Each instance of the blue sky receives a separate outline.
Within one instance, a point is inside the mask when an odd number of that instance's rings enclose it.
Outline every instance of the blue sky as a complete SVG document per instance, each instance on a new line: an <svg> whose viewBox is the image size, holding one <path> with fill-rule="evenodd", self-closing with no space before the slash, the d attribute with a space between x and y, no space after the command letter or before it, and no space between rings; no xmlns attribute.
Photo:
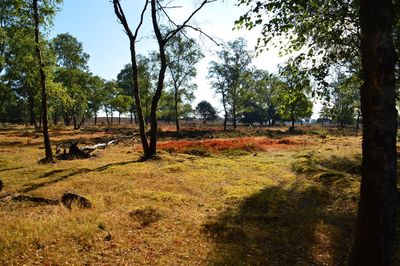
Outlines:
<svg viewBox="0 0 400 266"><path fill-rule="evenodd" d="M57 15L51 35L54 36L59 33L70 33L83 43L84 51L90 55L89 66L91 72L106 79L115 79L120 70L130 61L129 42L115 16L111 0L64 0L61 10ZM232 31L236 19L245 12L245 8L235 6L236 0L221 0L207 5L195 16L193 23L201 28L206 33L221 41L229 41L242 36L248 41L249 49L254 49L256 40L259 35L258 31L236 30ZM221 105L219 99L210 88L206 78L208 65L213 58L213 52L219 48L211 42L203 39L199 41L204 48L206 56L197 66L198 74L195 81L198 85L198 89L195 94L196 98L194 104L202 100L207 100L220 109ZM272 72L276 72L278 63L283 63L285 59L278 57L278 51L272 49L253 60L255 66ZM171 17L178 23L187 17L195 7L199 4L200 0L175 0L173 4L182 8L170 9ZM141 40L137 45L138 52L144 54L157 48L155 41L152 37L152 30L150 20L146 19L141 31ZM144 1L135 0L124 0L121 1L132 28L137 24ZM193 33L192 37L199 37L197 33Z"/></svg>

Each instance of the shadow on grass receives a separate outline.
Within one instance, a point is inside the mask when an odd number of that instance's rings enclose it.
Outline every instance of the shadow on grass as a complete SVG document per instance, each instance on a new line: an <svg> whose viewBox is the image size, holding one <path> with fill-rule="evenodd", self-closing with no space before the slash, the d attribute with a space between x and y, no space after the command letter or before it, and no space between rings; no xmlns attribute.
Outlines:
<svg viewBox="0 0 400 266"><path fill-rule="evenodd" d="M332 196L325 187L318 184L310 184L306 185L300 180L287 187L280 186L268 187L243 200L239 205L226 210L215 217L210 217L207 223L203 224L202 230L207 235L212 238L215 243L215 248L209 255L209 261L215 265L344 265L352 242L354 214L346 209L334 208L332 200Z"/></svg>
<svg viewBox="0 0 400 266"><path fill-rule="evenodd" d="M39 183L29 184L23 188L17 191L20 193L25 193L30 192L39 188L54 184L67 179L76 175L84 173L93 172L93 171L100 172L104 171L112 167L117 166L121 166L133 163L137 163L142 161L139 160L129 160L131 161L127 161L111 163L92 169L84 168L80 168L66 174L61 175L54 178L53 179L44 181ZM54 176L58 174L59 173L67 172L69 170L67 169L56 169L58 170L53 170L49 172L43 174L38 178L45 178Z"/></svg>

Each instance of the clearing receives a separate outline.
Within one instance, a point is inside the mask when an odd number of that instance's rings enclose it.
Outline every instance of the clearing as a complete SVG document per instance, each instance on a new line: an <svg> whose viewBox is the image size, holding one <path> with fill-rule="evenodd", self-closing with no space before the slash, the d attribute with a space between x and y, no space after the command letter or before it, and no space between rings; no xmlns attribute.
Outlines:
<svg viewBox="0 0 400 266"><path fill-rule="evenodd" d="M287 133L285 128L242 130L225 132L211 128L186 128L182 132L160 131L159 159L140 163L140 144L128 139L94 152L95 156L87 159L58 161L49 165L37 164L44 154L41 135L28 128L13 126L0 129L0 179L4 184L0 196L0 264L119 264L148 265L335 265L344 264L352 243L353 227L358 196L361 155L361 137L355 132L328 131L315 128L303 128L295 134ZM78 139L80 145L100 143L119 136L132 134L133 129L126 126L91 127L78 131L55 129L51 131L53 145ZM67 191L77 193L90 200L92 208L66 208L56 200ZM18 195L46 198L51 201L34 202Z"/></svg>

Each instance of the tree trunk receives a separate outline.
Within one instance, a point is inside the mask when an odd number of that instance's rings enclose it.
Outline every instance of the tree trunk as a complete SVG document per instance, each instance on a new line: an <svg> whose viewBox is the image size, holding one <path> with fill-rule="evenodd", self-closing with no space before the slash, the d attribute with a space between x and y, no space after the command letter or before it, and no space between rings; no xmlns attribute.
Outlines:
<svg viewBox="0 0 400 266"><path fill-rule="evenodd" d="M225 97L225 93L223 91L222 93L222 99L224 111L224 123L223 121L224 131L228 130L227 129L227 127L228 113L226 103Z"/></svg>
<svg viewBox="0 0 400 266"><path fill-rule="evenodd" d="M362 55L363 78L364 82L361 91L361 106L363 121L363 140L362 147L363 153L361 190L354 245L352 250L351 265L390 265L393 253L397 202L398 198L396 179L396 146L397 114L395 106L395 80L394 71L396 56L392 36L393 12L393 5L391 0L362 0L360 4L360 16L362 35L361 51Z"/></svg>
<svg viewBox="0 0 400 266"><path fill-rule="evenodd" d="M112 108L110 113L111 119L111 125L113 125L114 115L113 117L113 112Z"/></svg>
<svg viewBox="0 0 400 266"><path fill-rule="evenodd" d="M74 130L78 129L77 126L77 118L75 112L73 115L73 122Z"/></svg>
<svg viewBox="0 0 400 266"><path fill-rule="evenodd" d="M36 55L38 60L39 66L40 77L41 87L42 112L43 128L43 132L45 151L46 161L49 162L53 161L53 158L50 139L48 131L48 120L47 99L46 82L46 78L44 70L44 65L43 61L40 47L39 32L39 19L38 4L38 0L33 0L34 21L35 25L35 33Z"/></svg>
<svg viewBox="0 0 400 266"><path fill-rule="evenodd" d="M235 129L237 128L236 117L236 105L233 105L232 112L232 116L233 128Z"/></svg>
<svg viewBox="0 0 400 266"><path fill-rule="evenodd" d="M295 126L295 119L294 114L294 110L292 107L291 112L291 121L292 127L291 125L291 130L294 130Z"/></svg>
<svg viewBox="0 0 400 266"><path fill-rule="evenodd" d="M121 113L119 112L118 120L118 124L121 124Z"/></svg>
<svg viewBox="0 0 400 266"><path fill-rule="evenodd" d="M180 128L179 121L178 104L178 89L176 85L174 87L174 101L175 117L176 131L179 132Z"/></svg>
<svg viewBox="0 0 400 266"><path fill-rule="evenodd" d="M108 116L108 111L106 110L105 112L106 116L107 124L110 125L109 114Z"/></svg>
<svg viewBox="0 0 400 266"><path fill-rule="evenodd" d="M357 111L357 115L356 126L357 131L359 128L361 114L360 111Z"/></svg>
<svg viewBox="0 0 400 266"><path fill-rule="evenodd" d="M85 113L84 113L80 122L77 127L77 129L79 129L83 126L81 125L84 125L86 116L85 117Z"/></svg>
<svg viewBox="0 0 400 266"><path fill-rule="evenodd" d="M38 127L35 114L34 107L34 98L33 93L31 88L29 89L28 104L30 119L30 125L32 125L37 129Z"/></svg>

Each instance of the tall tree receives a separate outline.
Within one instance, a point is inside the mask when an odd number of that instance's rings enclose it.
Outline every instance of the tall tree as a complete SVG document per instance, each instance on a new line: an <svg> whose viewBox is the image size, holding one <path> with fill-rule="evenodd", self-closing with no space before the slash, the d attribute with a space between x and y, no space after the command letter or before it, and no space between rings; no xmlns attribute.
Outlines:
<svg viewBox="0 0 400 266"><path fill-rule="evenodd" d="M194 97L193 92L197 86L190 81L195 77L197 73L196 65L203 56L199 47L194 39L186 37L185 32L180 32L170 41L166 48L167 52L169 75L171 81L166 84L171 86L174 97L174 112L176 128L176 132L180 130L179 118L183 114L185 103L190 103Z"/></svg>
<svg viewBox="0 0 400 266"><path fill-rule="evenodd" d="M393 252L396 215L396 209L398 205L397 178L396 169L397 165L396 139L397 127L397 114L395 102L396 97L395 88L395 71L396 55L392 37L394 12L392 0L365 0L360 2L360 17L362 33L361 51L362 59L363 78L364 82L361 91L361 107L363 118L363 142L362 146L363 152L361 190L355 238L351 259L351 265L390 265Z"/></svg>
<svg viewBox="0 0 400 266"><path fill-rule="evenodd" d="M284 67L280 69L280 74L284 83L283 87L280 91L280 112L283 118L287 120L291 121L291 125L290 129L293 130L295 126L295 122L302 119L311 117L312 113L312 102L308 99L307 94L310 94L311 90L310 82L305 71L301 69L293 62L289 61Z"/></svg>
<svg viewBox="0 0 400 266"><path fill-rule="evenodd" d="M244 97L243 97L246 92L244 85L245 75L248 75L249 67L252 61L252 56L251 52L247 50L247 46L246 42L243 38L239 38L230 42L217 53L219 61L213 61L210 63L209 76L212 80L212 84L216 90L222 94L222 98L224 109L226 108L232 120L233 126L236 130L237 122L237 116L243 102Z"/></svg>
<svg viewBox="0 0 400 266"><path fill-rule="evenodd" d="M167 12L168 6L164 6L162 1L154 0L146 1L140 17L140 21L134 32L131 30L119 0L113 0L114 10L116 15L123 26L130 42L131 57L133 72L133 79L134 97L137 111L141 140L144 153L143 159L147 159L152 157L156 154L157 142L157 108L164 86L165 73L167 68L166 46L174 36L185 28L189 28L201 31L200 29L188 25L196 13L197 13L207 4L216 0L204 0L188 17L183 23L179 25L172 21ZM138 79L138 71L136 53L136 43L139 31L143 21L149 3L150 1L150 14L153 27L159 50L159 69L155 92L152 97L150 116L150 122L149 141L146 133L140 97ZM159 19L162 18L167 19L167 21L173 28L163 33L161 30L162 27ZM169 2L167 5L171 4L173 2Z"/></svg>
<svg viewBox="0 0 400 266"><path fill-rule="evenodd" d="M322 63L327 68L333 65L341 65L361 76L359 69L362 64L361 110L363 118L363 153L361 191L357 221L355 241L350 262L354 265L389 265L393 251L393 247L397 199L396 178L396 130L397 132L395 101L395 68L396 58L392 35L395 10L398 14L398 5L394 9L392 0L332 1L284 1L270 0L266 1L244 0L239 3L250 5L250 10L237 21L237 25L252 28L262 24L263 34L260 44L271 41L275 35L283 36L288 33L294 33L288 45L295 50L304 50L308 52L300 54L303 59L317 59L313 56L322 56L322 60L314 60L314 64ZM396 16L395 44L399 47L399 16ZM318 75L321 81L325 78L327 71L320 71ZM269 18L263 16L264 11Z"/></svg>
<svg viewBox="0 0 400 266"><path fill-rule="evenodd" d="M44 140L46 161L49 162L53 161L53 157L48 129L48 119L47 98L46 77L44 68L45 66L43 61L40 40L40 30L39 32L40 22L39 9L38 0L33 0L32 4L34 25L36 50L36 54L38 62L39 68L40 79L41 89L41 104L42 112L43 134Z"/></svg>

